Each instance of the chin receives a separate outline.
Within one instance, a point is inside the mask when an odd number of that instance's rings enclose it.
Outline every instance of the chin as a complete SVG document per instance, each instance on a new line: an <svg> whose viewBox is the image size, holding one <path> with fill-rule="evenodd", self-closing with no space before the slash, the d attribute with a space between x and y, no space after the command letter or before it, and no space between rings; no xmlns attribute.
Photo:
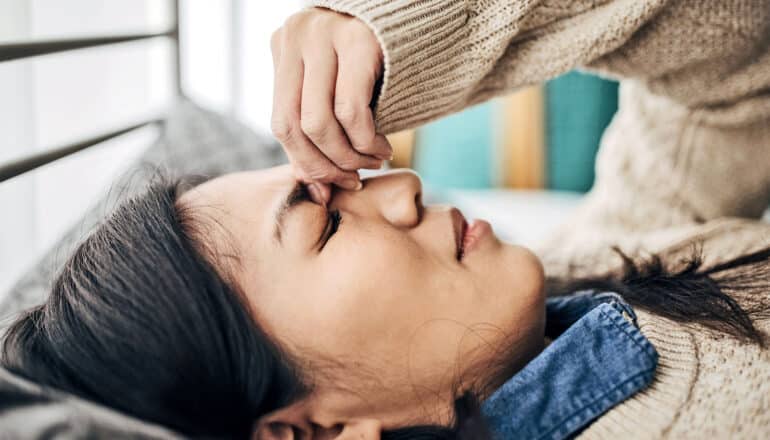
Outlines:
<svg viewBox="0 0 770 440"><path fill-rule="evenodd" d="M507 244L502 247L506 255L504 259L512 270L519 274L518 281L528 280L532 284L531 289L540 291L543 289L545 276L543 264L537 255L528 248L517 245Z"/></svg>
<svg viewBox="0 0 770 440"><path fill-rule="evenodd" d="M513 295L511 301L515 302L516 309L531 316L536 320L541 314L544 321L545 307L545 278L543 265L539 258L528 248L520 246L505 244L502 250L504 254L502 258L498 258L499 263L495 265L496 274L492 275L493 279L501 280L504 276L507 295Z"/></svg>

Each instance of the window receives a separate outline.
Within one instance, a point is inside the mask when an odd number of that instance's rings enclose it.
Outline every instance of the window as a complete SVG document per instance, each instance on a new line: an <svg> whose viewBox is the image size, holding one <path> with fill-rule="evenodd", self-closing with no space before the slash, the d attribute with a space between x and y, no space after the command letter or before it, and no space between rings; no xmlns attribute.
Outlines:
<svg viewBox="0 0 770 440"><path fill-rule="evenodd" d="M170 102L172 83L170 64L173 47L171 42L159 39L50 55L0 64L0 163L114 129L163 111ZM260 130L268 130L272 96L272 61L269 44L270 35L289 15L301 7L300 0L268 3L239 0L182 0L180 9L184 87L187 94L201 105L232 114ZM0 184L0 297L37 258L55 243L63 232L75 225L87 208L109 189L111 180L154 141L157 131L153 128L145 128ZM68 0L12 0L0 3L0 42L162 30L170 25L171 1L145 0Z"/></svg>

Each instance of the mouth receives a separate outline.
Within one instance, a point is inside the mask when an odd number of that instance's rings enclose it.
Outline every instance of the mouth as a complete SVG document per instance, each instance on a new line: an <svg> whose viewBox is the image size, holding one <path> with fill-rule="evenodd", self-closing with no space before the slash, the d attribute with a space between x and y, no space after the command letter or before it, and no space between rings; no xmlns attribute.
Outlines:
<svg viewBox="0 0 770 440"><path fill-rule="evenodd" d="M461 262L468 253L479 247L484 240L493 235L492 227L487 221L479 219L475 220L469 225L462 213L456 208L452 208L450 212L452 219L456 252L455 256L457 261Z"/></svg>
<svg viewBox="0 0 770 440"><path fill-rule="evenodd" d="M456 252L455 256L457 261L461 261L464 255L464 247L463 245L465 236L468 228L468 224L465 218L458 208L452 208L450 212L451 213L455 242Z"/></svg>

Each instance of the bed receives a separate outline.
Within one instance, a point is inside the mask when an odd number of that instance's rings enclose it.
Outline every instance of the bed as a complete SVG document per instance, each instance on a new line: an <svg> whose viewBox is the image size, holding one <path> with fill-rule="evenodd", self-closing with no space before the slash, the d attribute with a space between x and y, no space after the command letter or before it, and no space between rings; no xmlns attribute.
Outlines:
<svg viewBox="0 0 770 440"><path fill-rule="evenodd" d="M158 169L171 174L196 174L215 175L238 170L263 168L285 163L287 159L279 144L268 134L255 132L232 118L203 108L185 97L181 85L178 2L174 2L174 25L162 32L140 34L105 36L83 39L55 40L0 44L0 62L144 40L167 38L176 44L171 67L174 73L176 94L175 103L166 114L39 153L0 164L0 184L45 165L88 149L147 125L159 125L161 134L123 174L115 177L112 190L94 202L90 210L6 292L0 292L0 330L20 311L44 301L49 284L69 252L119 201L139 190ZM152 438L178 438L175 433L54 390L45 389L0 368L0 433L11 438L66 437ZM532 246L548 235L551 230L567 219L582 197L578 194L546 191L478 190L444 190L426 188L425 200L429 203L448 203L458 206L469 218L480 217L490 220L499 236L506 240Z"/></svg>
<svg viewBox="0 0 770 440"><path fill-rule="evenodd" d="M139 190L158 171L173 175L192 174L215 175L238 170L263 168L285 163L287 159L279 144L268 134L255 132L232 118L206 109L189 100L183 93L179 43L179 3L174 0L172 10L174 18L170 27L159 32L100 36L85 38L0 43L0 63L33 57L163 38L174 42L171 68L174 79L175 102L165 114L30 155L0 163L0 184L62 159L75 155L106 142L150 125L158 126L160 135L123 173L114 177L109 191L93 203L87 212L5 292L0 291L0 332L21 311L44 301L51 282L62 263L78 243L117 203ZM0 368L0 432L13 438L33 438L53 436L74 437L146 438L177 438L175 433L54 390L46 389ZM566 214L579 199L578 195L529 192L437 190L426 188L426 200L435 203L451 203L457 205L470 217L483 217L492 220L502 237L528 244L542 236ZM505 214L513 209L521 214L515 218Z"/></svg>

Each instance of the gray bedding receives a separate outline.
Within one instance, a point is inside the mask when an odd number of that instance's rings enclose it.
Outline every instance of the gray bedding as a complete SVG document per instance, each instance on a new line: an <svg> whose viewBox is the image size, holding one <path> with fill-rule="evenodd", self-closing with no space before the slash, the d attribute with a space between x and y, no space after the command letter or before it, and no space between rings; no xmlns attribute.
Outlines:
<svg viewBox="0 0 770 440"><path fill-rule="evenodd" d="M170 112L160 139L146 150L137 162L122 176L118 178L107 196L97 202L79 222L21 278L11 290L0 297L0 326L5 327L19 311L40 303L45 299L49 286L59 267L81 239L121 200L140 190L154 174L159 171L175 175L191 174L214 175L235 171L268 167L287 162L279 143L267 135L260 135L232 119L204 109L188 101L183 101ZM0 368L0 438L177 438L175 434L160 427L156 427L56 391L43 389Z"/></svg>

